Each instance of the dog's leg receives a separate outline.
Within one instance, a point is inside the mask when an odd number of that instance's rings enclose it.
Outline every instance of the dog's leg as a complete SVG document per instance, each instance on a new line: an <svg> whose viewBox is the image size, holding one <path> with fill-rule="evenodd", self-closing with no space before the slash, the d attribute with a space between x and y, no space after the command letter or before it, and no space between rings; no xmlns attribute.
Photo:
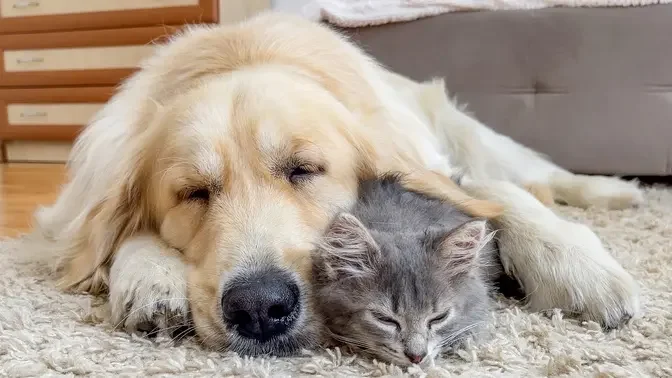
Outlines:
<svg viewBox="0 0 672 378"><path fill-rule="evenodd" d="M639 292L637 283L606 250L599 239L587 226L562 219L524 190L508 182L492 180L475 181L464 178L461 185L472 195L500 203L505 207L504 214L492 220L497 229L497 237L504 269L519 280L528 299L530 308L535 311L557 308L573 313L580 313L586 318L600 323L607 328L613 328L637 314L639 306Z"/></svg>
<svg viewBox="0 0 672 378"><path fill-rule="evenodd" d="M446 95L443 81L437 80L432 82L422 84L417 87L415 96L408 99L418 101L432 126L435 134L440 140L458 170L475 179L489 178L509 181L529 190L540 200L547 203L553 201L583 208L594 206L612 209L623 209L643 203L643 194L636 184L616 177L578 175L561 168L538 153L505 136L495 132L456 106Z"/></svg>
<svg viewBox="0 0 672 378"><path fill-rule="evenodd" d="M549 184L556 201L577 207L586 208L593 206L611 209L623 209L638 205L644 201L642 192L634 182L629 182L615 177L601 176L593 176L574 174L563 170L557 169L550 175Z"/></svg>
<svg viewBox="0 0 672 378"><path fill-rule="evenodd" d="M111 311L111 322L117 327L130 331L176 330L187 323L188 306L186 276L186 266L177 250L168 247L154 235L139 235L126 240L115 254L109 277L109 299Z"/></svg>

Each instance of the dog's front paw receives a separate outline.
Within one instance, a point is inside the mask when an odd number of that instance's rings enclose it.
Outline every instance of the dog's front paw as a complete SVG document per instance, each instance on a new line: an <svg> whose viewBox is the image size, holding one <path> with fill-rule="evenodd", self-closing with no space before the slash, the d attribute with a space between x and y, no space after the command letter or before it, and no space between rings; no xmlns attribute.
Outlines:
<svg viewBox="0 0 672 378"><path fill-rule="evenodd" d="M578 225L579 230L576 234L581 234L586 242L585 246L591 250L578 251L581 258L574 267L576 271L574 275L576 279L572 288L575 303L582 313L584 318L598 322L606 329L616 328L640 313L640 292L638 283L614 258L604 247L596 235L587 227L583 225Z"/></svg>
<svg viewBox="0 0 672 378"><path fill-rule="evenodd" d="M554 257L547 260L541 275L533 279L528 278L527 292L531 309L539 311L551 308L560 308L572 314L579 314L581 318L598 322L606 329L616 328L638 315L640 307L639 286L632 276L606 251L595 235L584 225L577 225L571 235L584 242L579 246L557 244L553 245L546 244L548 254Z"/></svg>
<svg viewBox="0 0 672 378"><path fill-rule="evenodd" d="M181 336L188 324L188 307L186 276L186 268L178 251L165 247L153 237L143 236L125 242L119 250L110 272L109 300L112 326L131 332L146 333L151 336L161 331L165 331L172 336Z"/></svg>
<svg viewBox="0 0 672 378"><path fill-rule="evenodd" d="M624 270L615 270L603 267L599 263L582 261L583 265L577 263L568 265L566 269L545 269L540 277L532 278L528 277L521 280L527 299L528 308L532 311L544 311L555 308L561 309L571 315L576 315L580 318L597 322L605 329L611 329L619 327L637 315L640 307L638 286L634 279Z"/></svg>
<svg viewBox="0 0 672 378"><path fill-rule="evenodd" d="M598 273L593 280L586 282L586 286L575 288L575 298L584 298L582 302L576 303L578 308L582 310L583 317L588 320L592 320L601 324L604 329L612 329L617 328L626 323L632 318L638 315L640 309L639 292L638 286L634 279L628 273L621 269L621 271L605 271Z"/></svg>
<svg viewBox="0 0 672 378"><path fill-rule="evenodd" d="M605 248L596 234L588 226L563 219L536 199L531 193L509 182L492 180L484 181L463 181L464 188L475 195L502 203L507 208L503 215L491 222L498 230L497 237L501 260L506 272L517 279L522 287L531 310L542 311L558 308L600 323L606 328L613 328L637 314L639 310L639 289L635 281Z"/></svg>

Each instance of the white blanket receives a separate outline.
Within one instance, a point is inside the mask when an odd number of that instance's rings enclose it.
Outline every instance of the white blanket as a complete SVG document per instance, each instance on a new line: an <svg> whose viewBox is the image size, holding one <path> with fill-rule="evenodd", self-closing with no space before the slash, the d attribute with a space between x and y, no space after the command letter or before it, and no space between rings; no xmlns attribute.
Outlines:
<svg viewBox="0 0 672 378"><path fill-rule="evenodd" d="M444 13L460 11L536 9L555 7L625 7L672 3L672 0L314 0L306 6L305 13L311 17L321 19L342 27L356 27L378 25L387 23L409 21Z"/></svg>

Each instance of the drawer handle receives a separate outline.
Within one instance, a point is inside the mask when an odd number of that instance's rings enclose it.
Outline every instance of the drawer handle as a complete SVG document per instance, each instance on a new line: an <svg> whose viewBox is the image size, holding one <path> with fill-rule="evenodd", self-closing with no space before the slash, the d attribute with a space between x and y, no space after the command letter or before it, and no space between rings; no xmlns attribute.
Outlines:
<svg viewBox="0 0 672 378"><path fill-rule="evenodd" d="M31 1L19 1L13 4L13 8L18 9L22 9L34 7L38 7L40 5L40 1L37 1L33 0Z"/></svg>
<svg viewBox="0 0 672 378"><path fill-rule="evenodd" d="M16 63L18 64L33 63L39 63L44 62L44 58L40 57L33 57L29 58L20 58L16 59Z"/></svg>
<svg viewBox="0 0 672 378"><path fill-rule="evenodd" d="M35 111L31 112L21 112L20 115L21 118L28 118L41 117L45 117L49 114L47 112L43 111Z"/></svg>

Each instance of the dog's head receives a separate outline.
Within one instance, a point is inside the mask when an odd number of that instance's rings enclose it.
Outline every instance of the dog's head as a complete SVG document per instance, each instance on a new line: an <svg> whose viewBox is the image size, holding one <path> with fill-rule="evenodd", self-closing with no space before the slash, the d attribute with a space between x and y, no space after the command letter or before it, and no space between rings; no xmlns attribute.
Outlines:
<svg viewBox="0 0 672 378"><path fill-rule="evenodd" d="M357 198L358 181L408 160L413 153L399 151L408 136L394 136L382 126L393 121L388 113L380 111L380 104L367 78L378 68L362 53L325 28L299 19L270 15L230 28L197 31L165 48L137 76L123 87L119 102L109 107L133 107L133 135L119 154L124 159L115 188L92 216L87 236L90 250L96 250L98 262L108 261L119 241L144 228L159 233L166 243L182 252L188 265L189 300L197 332L206 344L247 354L289 354L318 342L320 328L308 287L311 273L310 252L335 214L350 207ZM78 264L89 261L84 256Z"/></svg>
<svg viewBox="0 0 672 378"><path fill-rule="evenodd" d="M152 207L163 239L183 252L190 266L188 279L193 318L200 334L211 345L228 345L235 350L250 354L265 353L283 354L314 343L317 333L308 286L311 248L335 213L352 205L357 196L357 182L364 163L353 134L355 119L332 95L301 75L277 68L258 67L241 70L209 80L165 107L156 125L157 133L150 148L156 148L148 184Z"/></svg>

